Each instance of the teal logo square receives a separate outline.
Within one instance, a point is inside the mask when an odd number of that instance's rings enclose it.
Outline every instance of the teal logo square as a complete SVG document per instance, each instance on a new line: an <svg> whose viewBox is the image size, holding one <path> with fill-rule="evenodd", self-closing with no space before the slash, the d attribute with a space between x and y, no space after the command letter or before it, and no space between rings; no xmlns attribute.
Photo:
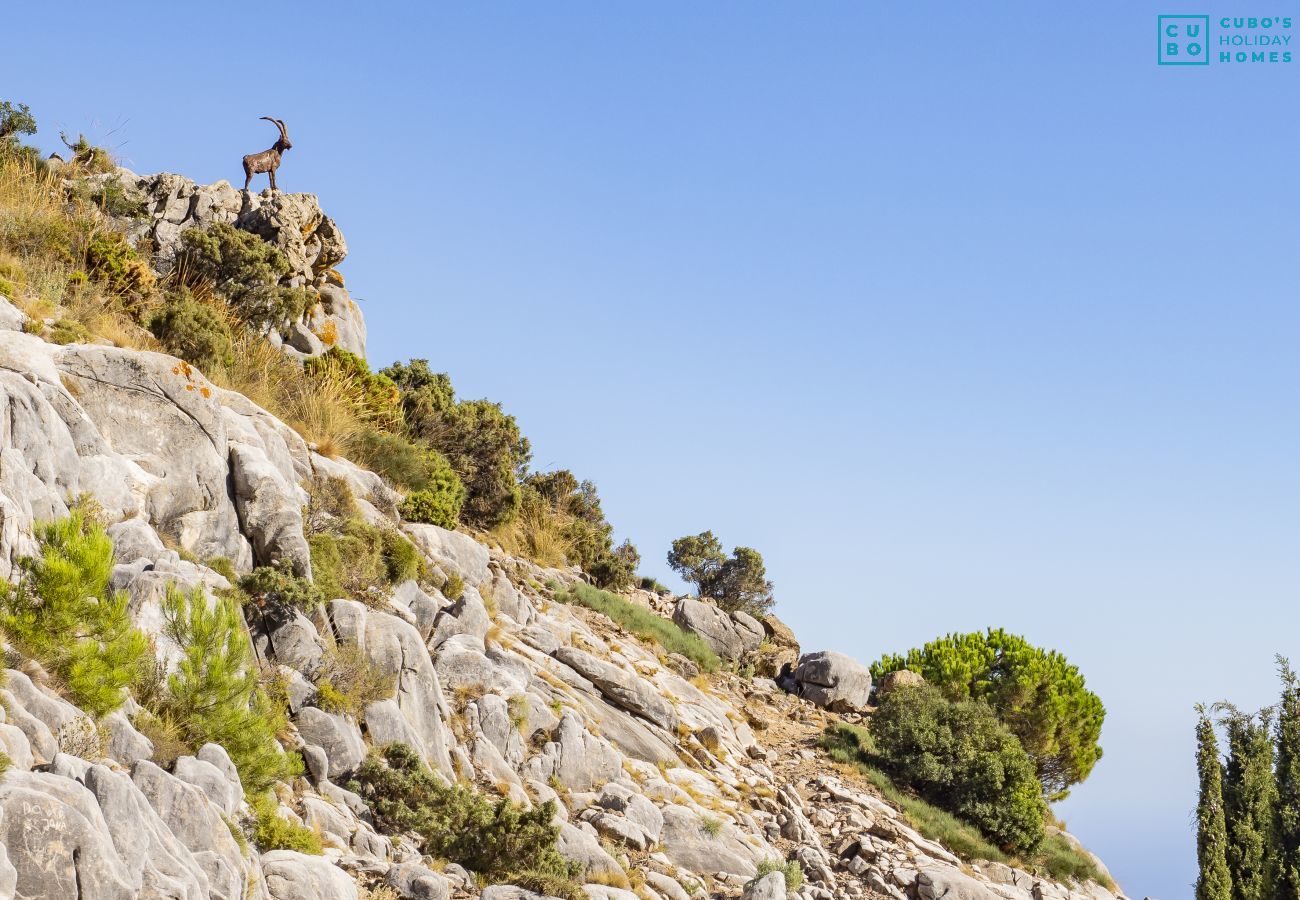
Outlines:
<svg viewBox="0 0 1300 900"><path fill-rule="evenodd" d="M1209 65L1209 15L1159 15L1158 20L1158 65Z"/></svg>

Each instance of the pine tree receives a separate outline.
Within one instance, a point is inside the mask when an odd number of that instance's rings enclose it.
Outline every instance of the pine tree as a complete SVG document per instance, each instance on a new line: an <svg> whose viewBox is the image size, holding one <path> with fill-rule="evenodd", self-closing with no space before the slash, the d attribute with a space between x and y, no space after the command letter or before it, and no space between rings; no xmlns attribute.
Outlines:
<svg viewBox="0 0 1300 900"><path fill-rule="evenodd" d="M1197 847L1199 871L1195 892L1195 900L1231 900L1232 888L1226 857L1227 836L1223 800L1223 768L1219 757L1218 744L1213 724L1204 707L1198 705L1197 744L1197 762L1200 790L1197 812Z"/></svg>
<svg viewBox="0 0 1300 900"><path fill-rule="evenodd" d="M22 652L38 659L64 681L71 699L97 719L119 708L149 651L147 637L132 624L125 592L109 590L114 557L112 543L99 524L75 509L69 516L36 529L42 552L38 557L21 559L22 576L17 585L0 587L0 623L9 638Z"/></svg>
<svg viewBox="0 0 1300 900"><path fill-rule="evenodd" d="M275 736L287 726L285 713L259 686L250 645L239 605L230 597L219 597L210 607L200 587L188 594L169 584L162 604L167 635L179 645L183 654L176 671L167 678L167 696L157 711L179 727L186 741L195 747L209 741L223 745L238 769L245 790L254 795L277 781L293 773L294 760L283 752Z"/></svg>
<svg viewBox="0 0 1300 900"><path fill-rule="evenodd" d="M1286 659L1278 655L1277 662L1282 683L1282 691L1275 731L1277 808L1276 827L1277 853L1277 900L1300 900L1300 682Z"/></svg>
<svg viewBox="0 0 1300 900"><path fill-rule="evenodd" d="M1273 747L1270 730L1271 712L1266 710L1254 715L1243 713L1228 705L1224 705L1229 754L1224 783L1224 801L1228 840L1227 859L1233 886L1233 900L1274 900L1274 876L1275 822L1277 792L1273 769Z"/></svg>

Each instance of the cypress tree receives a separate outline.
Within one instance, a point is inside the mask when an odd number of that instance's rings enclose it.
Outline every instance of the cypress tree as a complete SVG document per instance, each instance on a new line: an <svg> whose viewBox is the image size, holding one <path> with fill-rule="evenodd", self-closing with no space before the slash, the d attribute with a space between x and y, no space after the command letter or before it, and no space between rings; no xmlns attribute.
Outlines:
<svg viewBox="0 0 1300 900"><path fill-rule="evenodd" d="M1285 657L1277 656L1277 662L1282 683L1282 690L1277 722L1275 727L1277 811L1276 822L1277 858L1277 884L1276 897L1280 900L1300 900L1300 683Z"/></svg>
<svg viewBox="0 0 1300 900"><path fill-rule="evenodd" d="M1233 900L1274 900L1274 867L1276 799L1277 795L1273 767L1273 750L1269 710L1254 714L1243 713L1224 704L1229 754L1224 783L1224 802L1228 841L1226 856L1233 886Z"/></svg>
<svg viewBox="0 0 1300 900"><path fill-rule="evenodd" d="M1213 724L1203 706L1198 706L1197 741L1197 764L1200 788L1197 812L1197 848L1199 872L1195 890L1195 900L1232 900L1232 887L1226 857L1227 836L1223 800L1223 768L1219 757L1218 744Z"/></svg>

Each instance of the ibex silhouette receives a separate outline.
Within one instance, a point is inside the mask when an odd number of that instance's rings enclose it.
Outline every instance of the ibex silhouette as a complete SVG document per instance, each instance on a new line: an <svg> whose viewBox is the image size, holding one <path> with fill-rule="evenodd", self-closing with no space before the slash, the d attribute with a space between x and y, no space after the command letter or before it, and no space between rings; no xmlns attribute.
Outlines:
<svg viewBox="0 0 1300 900"><path fill-rule="evenodd" d="M244 191L248 190L254 174L267 173L272 191L277 190L275 173L280 164L283 153L292 148L284 122L280 120L265 116L260 118L271 122L277 126L281 136L271 148L258 153L243 156L243 166L246 176Z"/></svg>

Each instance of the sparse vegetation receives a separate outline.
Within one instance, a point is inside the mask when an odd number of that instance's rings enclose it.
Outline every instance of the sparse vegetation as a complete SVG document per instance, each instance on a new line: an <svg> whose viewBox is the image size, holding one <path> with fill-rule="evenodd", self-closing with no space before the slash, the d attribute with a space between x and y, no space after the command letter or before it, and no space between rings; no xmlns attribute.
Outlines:
<svg viewBox="0 0 1300 900"><path fill-rule="evenodd" d="M579 900L585 896L577 882L582 866L561 856L556 848L558 828L551 823L556 810L552 801L527 809L506 799L493 800L465 786L444 784L425 767L416 752L404 745L394 744L371 752L348 787L361 795L371 807L377 826L388 835L412 832L420 836L423 854L457 863L479 874L488 883L511 883L547 895Z"/></svg>
<svg viewBox="0 0 1300 900"><path fill-rule="evenodd" d="M323 594L312 582L295 574L289 561L281 560L271 566L258 567L239 580L239 587L248 602L260 608L279 610L309 610L323 602Z"/></svg>
<svg viewBox="0 0 1300 900"><path fill-rule="evenodd" d="M378 606L387 600L393 586L420 574L423 564L418 552L408 539L393 527L372 525L361 516L346 480L340 477L316 477L308 486L310 498L305 517L315 586L325 599L348 598Z"/></svg>
<svg viewBox="0 0 1300 900"><path fill-rule="evenodd" d="M279 804L271 791L263 791L248 798L253 814L254 824L253 841L261 852L279 849L290 850L305 854L319 855L323 852L320 836L313 830L282 817L279 813Z"/></svg>
<svg viewBox="0 0 1300 900"><path fill-rule="evenodd" d="M684 630L670 620L656 615L648 610L607 591L603 591L582 583L576 583L572 588L556 592L555 599L560 602L581 605L605 615L625 629L643 639L657 643L668 652L679 654L689 659L706 672L718 671L720 659L699 636Z"/></svg>
<svg viewBox="0 0 1300 900"><path fill-rule="evenodd" d="M790 860L782 862L781 860L765 859L758 863L756 875L746 886L747 887L772 872L781 872L785 879L787 894L796 894L803 885L805 876L801 866L797 860Z"/></svg>
<svg viewBox="0 0 1300 900"><path fill-rule="evenodd" d="M342 713L358 718L370 704L393 696L396 689L396 678L375 666L363 650L354 644L339 644L327 649L315 679L317 690L317 705L329 712Z"/></svg>

